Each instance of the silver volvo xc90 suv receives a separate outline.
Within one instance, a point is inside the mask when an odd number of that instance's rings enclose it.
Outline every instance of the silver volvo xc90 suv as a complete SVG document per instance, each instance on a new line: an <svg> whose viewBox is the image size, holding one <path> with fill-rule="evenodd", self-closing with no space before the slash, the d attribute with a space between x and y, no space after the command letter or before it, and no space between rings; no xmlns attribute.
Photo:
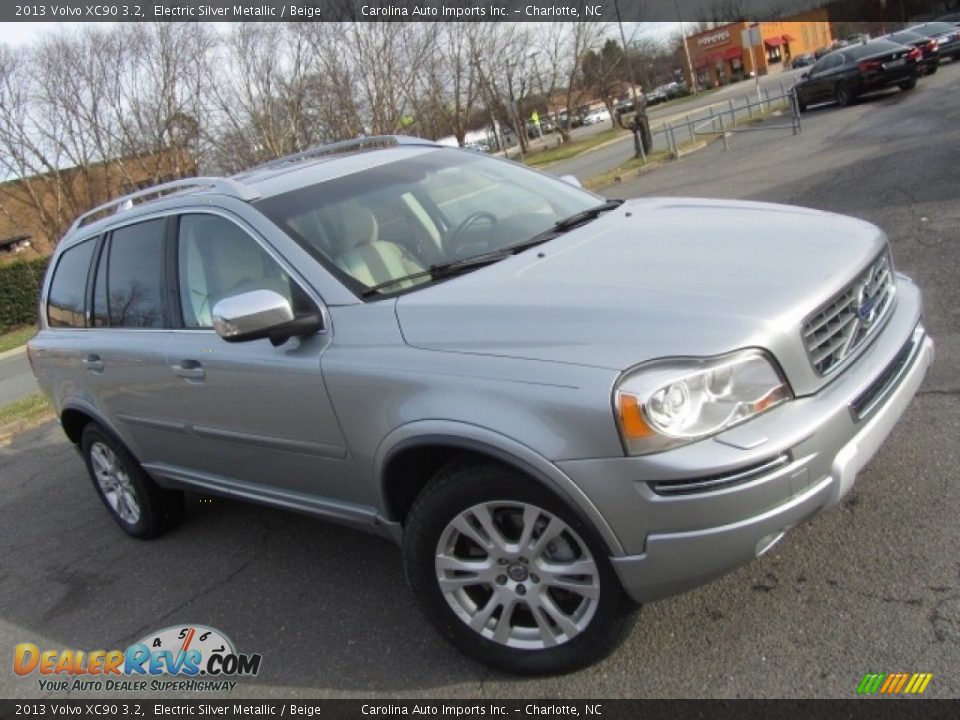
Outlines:
<svg viewBox="0 0 960 720"><path fill-rule="evenodd" d="M562 672L594 661L613 648L637 604L681 592L721 575L767 550L792 527L841 499L909 403L932 360L933 346L921 323L921 293L909 279L895 273L884 233L861 220L807 209L758 203L663 198L608 202L566 182L508 162L408 138L371 138L307 151L231 177L186 179L121 198L80 218L59 244L41 294L41 330L28 349L36 375L86 462L94 486L119 527L137 538L155 537L181 518L188 489L298 510L381 534L400 543L411 589L442 634L476 659L513 672Z"/></svg>

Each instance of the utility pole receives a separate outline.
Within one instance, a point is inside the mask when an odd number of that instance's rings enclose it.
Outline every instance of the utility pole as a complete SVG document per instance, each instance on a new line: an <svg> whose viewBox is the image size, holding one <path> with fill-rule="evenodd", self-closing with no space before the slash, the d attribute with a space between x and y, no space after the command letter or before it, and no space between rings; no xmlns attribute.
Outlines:
<svg viewBox="0 0 960 720"><path fill-rule="evenodd" d="M677 12L678 21L680 25L682 43L687 66L688 74L691 81L690 91L695 95L698 91L698 86L696 77L694 74L683 22L679 7L678 0L675 0L675 5Z"/></svg>

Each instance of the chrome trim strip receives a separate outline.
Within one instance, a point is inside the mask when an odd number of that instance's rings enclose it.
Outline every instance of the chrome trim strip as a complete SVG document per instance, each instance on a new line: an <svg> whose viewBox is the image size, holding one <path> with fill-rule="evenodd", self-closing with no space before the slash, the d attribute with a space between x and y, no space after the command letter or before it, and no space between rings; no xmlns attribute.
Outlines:
<svg viewBox="0 0 960 720"><path fill-rule="evenodd" d="M293 510L356 526L368 527L378 525L381 519L372 508L344 503L333 502L295 492L267 486L255 486L218 476L192 472L180 467L157 463L144 465L145 469L152 475L173 483L194 487L204 493L225 496Z"/></svg>
<svg viewBox="0 0 960 720"><path fill-rule="evenodd" d="M271 436L267 436L202 426L193 426L189 429L198 437L255 446L283 452L291 452L341 460L346 458L346 447L286 439Z"/></svg>
<svg viewBox="0 0 960 720"><path fill-rule="evenodd" d="M185 423L172 421L162 420L119 413L115 415L117 419L128 424L181 434L186 434L188 431L188 427Z"/></svg>
<svg viewBox="0 0 960 720"><path fill-rule="evenodd" d="M650 487L657 495L666 496L688 495L715 490L743 483L780 470L790 464L791 459L789 454L785 453L761 464L729 473L710 477L685 480L676 480L661 482L651 482Z"/></svg>

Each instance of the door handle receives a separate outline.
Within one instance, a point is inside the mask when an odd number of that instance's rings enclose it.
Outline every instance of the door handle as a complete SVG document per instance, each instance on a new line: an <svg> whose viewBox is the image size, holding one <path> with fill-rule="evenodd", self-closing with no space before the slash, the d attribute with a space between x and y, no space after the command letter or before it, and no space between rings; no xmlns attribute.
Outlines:
<svg viewBox="0 0 960 720"><path fill-rule="evenodd" d="M104 367L104 363L98 354L90 354L81 361L86 369L92 372L99 373L103 371Z"/></svg>
<svg viewBox="0 0 960 720"><path fill-rule="evenodd" d="M173 374L179 377L189 380L203 380L205 377L205 371L199 361L189 359L185 359L178 364L171 367Z"/></svg>

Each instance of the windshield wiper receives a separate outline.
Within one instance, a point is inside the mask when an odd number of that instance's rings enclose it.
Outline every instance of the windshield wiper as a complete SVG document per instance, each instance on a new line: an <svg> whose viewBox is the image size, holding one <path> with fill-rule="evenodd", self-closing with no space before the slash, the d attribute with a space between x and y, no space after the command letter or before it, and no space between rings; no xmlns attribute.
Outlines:
<svg viewBox="0 0 960 720"><path fill-rule="evenodd" d="M613 210L619 207L623 204L624 200L619 199L609 200L599 205L577 213L556 222L554 227L556 231L566 231L583 223L597 218L600 213Z"/></svg>
<svg viewBox="0 0 960 720"><path fill-rule="evenodd" d="M369 287L361 293L362 298L380 294L381 290L407 281L427 277L436 280L454 275L460 271L482 265L491 264L502 259L508 255L507 249L433 265L426 269L377 284Z"/></svg>
<svg viewBox="0 0 960 720"><path fill-rule="evenodd" d="M625 201L621 200L609 200L599 205L580 212L556 222L553 227L525 241L486 253L447 262L432 265L426 269L368 287L360 295L365 298L381 294L380 290L408 281L426 277L437 280L452 276L464 270L493 263L549 240L557 235L585 222L595 219L600 213L618 208Z"/></svg>

